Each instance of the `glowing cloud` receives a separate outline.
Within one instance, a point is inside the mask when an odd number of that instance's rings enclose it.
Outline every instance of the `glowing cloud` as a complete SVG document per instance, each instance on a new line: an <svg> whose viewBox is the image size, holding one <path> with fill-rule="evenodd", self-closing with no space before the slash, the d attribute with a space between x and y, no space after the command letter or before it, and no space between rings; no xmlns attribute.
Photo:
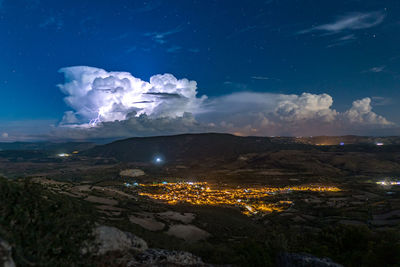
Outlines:
<svg viewBox="0 0 400 267"><path fill-rule="evenodd" d="M142 136L202 132L225 132L243 135L329 135L352 134L373 134L385 129L392 129L396 126L383 117L373 112L370 98L355 100L348 111L340 112L332 108L333 99L330 95L305 93L298 95L244 92L234 93L209 99L205 96L197 97L197 82L184 79L177 79L172 74L155 75L147 82L137 78L126 72L109 72L98 68L79 66L64 68L59 71L65 74L65 83L59 86L66 95L65 102L74 110L66 111L60 125L53 130L52 136L65 136L72 139L101 138L121 138L133 136Z"/></svg>
<svg viewBox="0 0 400 267"><path fill-rule="evenodd" d="M84 66L61 68L60 70L65 76L65 83L59 85L60 89L66 94L65 101L75 111L66 111L62 124L90 123L91 125L95 125L100 122L122 121L127 119L129 113L133 113L137 116L144 114L152 118L165 117L176 117L181 116L186 112L196 113L199 109L206 97L197 97L197 82L184 79L179 80L170 74L157 75L151 76L150 83L134 77L129 73L125 72L108 72L102 69Z"/></svg>

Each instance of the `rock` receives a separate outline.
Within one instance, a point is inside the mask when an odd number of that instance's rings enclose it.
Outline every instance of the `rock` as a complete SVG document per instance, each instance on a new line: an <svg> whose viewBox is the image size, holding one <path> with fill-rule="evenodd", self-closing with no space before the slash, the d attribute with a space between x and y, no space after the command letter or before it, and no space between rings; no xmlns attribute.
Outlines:
<svg viewBox="0 0 400 267"><path fill-rule="evenodd" d="M128 232L124 232L114 227L106 226L102 225L95 228L94 232L95 236L95 241L98 246L98 250L97 252L99 255L104 254L110 251L123 251L130 250L143 251L148 248L147 243L142 239Z"/></svg>
<svg viewBox="0 0 400 267"><path fill-rule="evenodd" d="M7 267L14 267L16 266L12 258L12 249L8 242L0 238L0 266Z"/></svg>
<svg viewBox="0 0 400 267"><path fill-rule="evenodd" d="M160 249L149 249L135 256L133 260L131 260L126 266L206 266L206 264L198 257L188 252L180 251L171 251Z"/></svg>
<svg viewBox="0 0 400 267"><path fill-rule="evenodd" d="M307 221L305 219L299 216L296 216L290 219L293 219L291 220L297 223L301 223Z"/></svg>
<svg viewBox="0 0 400 267"><path fill-rule="evenodd" d="M139 169L125 169L127 170L122 170L119 174L121 175L119 176L126 177L137 177L145 175L145 172Z"/></svg>
<svg viewBox="0 0 400 267"><path fill-rule="evenodd" d="M179 221L186 224L191 223L195 218L195 214L191 213L184 213L182 214L178 212L170 211L165 211L167 212L158 213L159 216L164 219L170 220Z"/></svg>
<svg viewBox="0 0 400 267"><path fill-rule="evenodd" d="M172 225L166 233L166 234L175 236L176 237L183 239L188 242L195 242L206 239L211 235L209 233L193 225L188 225L178 224L176 225Z"/></svg>
<svg viewBox="0 0 400 267"><path fill-rule="evenodd" d="M153 218L142 218L135 216L129 216L130 223L131 222L137 224L146 229L150 231L159 231L164 229L165 225L164 223L160 222Z"/></svg>
<svg viewBox="0 0 400 267"><path fill-rule="evenodd" d="M279 255L277 261L277 266L282 267L343 267L343 266L332 261L331 259L327 258L319 258L309 254L305 253L288 253L284 252Z"/></svg>
<svg viewBox="0 0 400 267"><path fill-rule="evenodd" d="M84 199L85 200L94 203L99 203L101 204L114 206L118 204L118 201L113 199L100 197L94 196L91 195Z"/></svg>

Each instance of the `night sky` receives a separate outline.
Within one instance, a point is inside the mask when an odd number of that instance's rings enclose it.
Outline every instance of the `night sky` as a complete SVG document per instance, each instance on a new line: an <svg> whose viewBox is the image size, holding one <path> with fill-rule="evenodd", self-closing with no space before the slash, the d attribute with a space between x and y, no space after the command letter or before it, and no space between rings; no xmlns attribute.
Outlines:
<svg viewBox="0 0 400 267"><path fill-rule="evenodd" d="M289 0L245 1L223 0L217 1L161 0L157 1L21 0L0 0L0 141L33 140L117 138L191 132L227 132L243 135L331 135L348 134L371 135L398 135L400 120L400 1L352 1L299 1Z"/></svg>

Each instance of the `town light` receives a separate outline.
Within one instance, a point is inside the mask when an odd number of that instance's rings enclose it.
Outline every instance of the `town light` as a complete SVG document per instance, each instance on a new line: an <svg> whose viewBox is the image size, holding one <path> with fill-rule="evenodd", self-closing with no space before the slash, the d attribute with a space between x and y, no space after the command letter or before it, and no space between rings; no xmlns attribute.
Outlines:
<svg viewBox="0 0 400 267"><path fill-rule="evenodd" d="M274 192L278 192L284 194L293 191L331 192L336 192L341 190L336 187L311 185L283 187L267 187L237 188L210 188L206 182L192 182L170 183L161 182L163 183L142 184L139 195L149 197L153 199L164 201L169 204L186 203L194 205L221 205L236 206L242 209L242 212L247 215L253 215L258 213L280 212L294 203L290 201L280 201L272 203L265 200Z"/></svg>

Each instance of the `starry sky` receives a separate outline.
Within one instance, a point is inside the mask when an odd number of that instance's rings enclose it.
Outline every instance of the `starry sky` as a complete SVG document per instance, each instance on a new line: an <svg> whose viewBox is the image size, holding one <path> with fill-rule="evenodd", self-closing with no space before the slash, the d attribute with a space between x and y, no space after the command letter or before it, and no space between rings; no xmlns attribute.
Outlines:
<svg viewBox="0 0 400 267"><path fill-rule="evenodd" d="M0 0L0 141L56 139L92 139L210 131L227 132L244 135L296 135L339 134L388 135L399 134L400 115L400 1L369 0L324 1L310 0L259 0L247 1L225 0L155 0L151 1L119 0L58 0Z"/></svg>

